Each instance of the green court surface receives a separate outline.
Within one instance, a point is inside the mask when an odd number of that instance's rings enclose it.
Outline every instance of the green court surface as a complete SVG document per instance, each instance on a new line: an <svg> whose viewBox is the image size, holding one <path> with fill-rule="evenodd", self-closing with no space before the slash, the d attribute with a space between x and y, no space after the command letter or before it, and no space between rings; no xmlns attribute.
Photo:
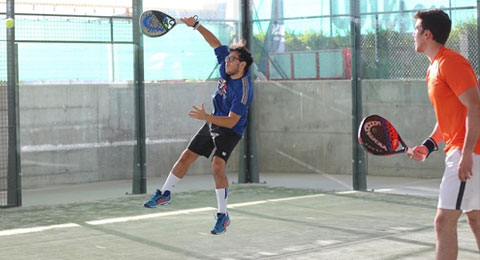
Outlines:
<svg viewBox="0 0 480 260"><path fill-rule="evenodd" d="M198 191L174 193L172 204L157 209L146 209L141 205L150 195L131 195L120 198L56 205L30 206L0 210L0 259L92 259L217 259L222 260L247 259L434 259L435 235L432 222L436 211L436 199L432 197L385 194L374 192L333 191L327 192L310 189L272 187L261 185L232 185L229 194L229 211L232 223L225 234L216 236L208 234L214 223L213 215L216 211L216 200L214 191ZM459 224L459 259L480 259L478 248L463 215Z"/></svg>

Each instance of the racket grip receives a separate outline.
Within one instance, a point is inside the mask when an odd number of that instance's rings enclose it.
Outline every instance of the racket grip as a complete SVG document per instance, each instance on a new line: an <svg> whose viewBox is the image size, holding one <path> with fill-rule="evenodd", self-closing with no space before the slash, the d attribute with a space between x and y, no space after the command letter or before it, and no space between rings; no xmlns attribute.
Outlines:
<svg viewBox="0 0 480 260"><path fill-rule="evenodd" d="M176 23L179 24L184 24L184 22L180 19L182 18L174 18ZM192 17L197 21L198 21L198 17L199 16L195 15ZM184 17L187 18L189 17Z"/></svg>
<svg viewBox="0 0 480 260"><path fill-rule="evenodd" d="M414 151L413 148L407 147L406 147L405 151L407 154L408 155L413 156L414 155Z"/></svg>

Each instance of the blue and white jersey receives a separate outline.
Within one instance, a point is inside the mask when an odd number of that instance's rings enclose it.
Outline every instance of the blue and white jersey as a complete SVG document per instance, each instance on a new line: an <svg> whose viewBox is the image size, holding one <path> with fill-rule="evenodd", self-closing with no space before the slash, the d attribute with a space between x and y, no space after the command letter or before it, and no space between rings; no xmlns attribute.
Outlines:
<svg viewBox="0 0 480 260"><path fill-rule="evenodd" d="M249 105L253 98L253 90L249 71L247 71L246 75L239 79L233 79L228 75L226 74L225 59L230 53L227 46L221 46L215 49L215 51L220 68L220 77L218 83L218 88L213 97L214 112L213 115L218 116L228 116L229 112L231 111L236 114L242 116L237 123L232 129L237 134L242 135L246 129L248 110Z"/></svg>

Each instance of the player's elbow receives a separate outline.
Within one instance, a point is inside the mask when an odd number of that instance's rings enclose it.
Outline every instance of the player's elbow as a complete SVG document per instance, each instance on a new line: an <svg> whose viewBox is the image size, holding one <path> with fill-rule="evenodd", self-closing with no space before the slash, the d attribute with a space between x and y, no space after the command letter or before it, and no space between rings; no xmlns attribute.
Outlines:
<svg viewBox="0 0 480 260"><path fill-rule="evenodd" d="M227 128L233 129L232 128L237 124L238 120L239 119L234 118L230 118L229 123L228 121Z"/></svg>
<svg viewBox="0 0 480 260"><path fill-rule="evenodd" d="M226 127L230 129L231 129L237 124L233 122L229 122Z"/></svg>
<svg viewBox="0 0 480 260"><path fill-rule="evenodd" d="M210 42L210 46L214 49L215 49L221 46L221 45L220 41L217 40L215 41Z"/></svg>

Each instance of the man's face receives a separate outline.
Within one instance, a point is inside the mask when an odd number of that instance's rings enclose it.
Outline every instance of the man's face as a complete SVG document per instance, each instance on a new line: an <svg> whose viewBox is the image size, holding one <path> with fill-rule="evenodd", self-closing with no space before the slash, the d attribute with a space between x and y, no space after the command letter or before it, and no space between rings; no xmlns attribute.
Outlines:
<svg viewBox="0 0 480 260"><path fill-rule="evenodd" d="M238 53L234 51L235 52L231 52L229 56L227 56L225 60L226 62L226 73L229 75L233 75L237 74L240 70L241 69L240 65L241 61L240 61Z"/></svg>
<svg viewBox="0 0 480 260"><path fill-rule="evenodd" d="M421 19L417 19L415 25L415 29L413 33L413 35L415 43L415 48L416 52L424 52L426 48L426 38L425 31L422 27L421 24L422 20Z"/></svg>

